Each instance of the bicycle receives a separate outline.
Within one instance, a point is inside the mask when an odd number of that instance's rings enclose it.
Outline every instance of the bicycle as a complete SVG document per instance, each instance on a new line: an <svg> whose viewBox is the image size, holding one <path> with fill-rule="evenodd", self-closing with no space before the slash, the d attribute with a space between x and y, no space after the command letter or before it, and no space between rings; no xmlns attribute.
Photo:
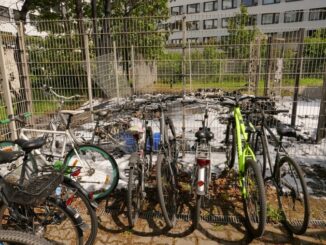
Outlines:
<svg viewBox="0 0 326 245"><path fill-rule="evenodd" d="M245 125L239 103L247 99L252 99L254 96L238 96L234 97L230 96L221 97L220 106L221 105L229 108L232 114L228 119L225 142L226 146L226 163L229 169L230 169L234 166L236 152L238 157L238 175L240 188L243 202L245 217L245 225L250 234L255 237L259 237L263 235L266 222L266 197L263 179L259 165L257 164L255 155L250 145L248 134L255 129L251 124Z"/></svg>
<svg viewBox="0 0 326 245"><path fill-rule="evenodd" d="M173 122L171 118L165 115L166 107L162 104L169 100L173 100L180 97L178 96L166 96L168 97L158 98L157 109L160 113L160 140L157 160L156 165L156 175L159 201L164 219L166 223L168 228L172 228L175 224L176 220L177 208L178 192L178 185L177 181L178 171L177 162L179 150L178 149L175 130ZM170 139L169 134L171 137Z"/></svg>
<svg viewBox="0 0 326 245"><path fill-rule="evenodd" d="M133 228L142 210L144 202L146 198L146 184L150 176L150 172L152 169L153 136L152 128L147 124L149 124L147 112L149 108L145 106L142 110L142 129L132 129L132 133L137 143L136 142L137 147L136 152L132 153L129 162L129 174L127 196L128 221L131 228ZM143 131L144 128L145 134Z"/></svg>
<svg viewBox="0 0 326 245"><path fill-rule="evenodd" d="M94 243L96 237L98 224L96 213L97 204L92 199L91 195L77 182L70 178L72 175L75 179L80 173L79 169L68 168L64 177L63 181L58 188L57 194L65 203L67 205L77 210L82 217L85 225L84 228L84 238L85 244L90 245ZM45 162L45 158L37 148L34 154L28 153L28 164L25 164L25 179L29 179L38 172L38 167L36 163L41 163L46 166L51 163ZM0 141L0 150L7 152L19 151L26 142L26 140L19 139L15 141ZM0 124L6 124L12 121L17 121L25 124L26 120L24 120L30 116L30 112L13 117L11 119L1 120ZM14 171L21 168L22 164L15 161L8 166L7 167L6 171ZM56 167L57 171L62 169L62 165L60 164ZM5 172L2 168L1 173Z"/></svg>
<svg viewBox="0 0 326 245"><path fill-rule="evenodd" d="M0 164L12 162L23 156L23 162L19 176L13 171L0 178L0 192L1 196L0 215L1 224L0 229L11 229L24 231L38 235L50 240L55 240L62 243L68 240L77 245L83 244L83 221L79 214L71 206L67 206L66 203L54 194L60 184L64 179L62 171L58 172L51 166L41 167L39 172L33 174L30 178L26 179L26 167L28 163L28 157L30 152L43 146L46 141L42 138L24 142L21 149L25 152L17 151L10 152L0 151ZM58 234L57 230L61 228L62 233Z"/></svg>
<svg viewBox="0 0 326 245"><path fill-rule="evenodd" d="M195 155L196 163L193 170L191 185L191 192L195 194L195 198L196 202L195 207L194 223L194 227L197 228L199 224L201 215L200 215L203 202L203 197L208 194L208 188L210 183L211 177L211 150L210 141L214 138L214 134L210 130L208 123L208 101L206 104L203 120L200 120L203 124L195 134L196 140L196 151Z"/></svg>
<svg viewBox="0 0 326 245"><path fill-rule="evenodd" d="M70 177L79 182L82 187L90 192L94 200L100 200L105 198L114 191L118 183L119 177L119 172L117 164L113 157L103 149L101 147L90 144L81 144L76 138L71 130L71 125L72 117L83 112L83 111L62 110L58 112L59 116L67 115L67 123L63 125L65 127L64 131L59 131L55 124L56 120L50 122L51 130L44 130L28 128L21 128L19 136L20 140L12 141L6 141L6 144L20 144L29 138L28 133L41 134L48 139L46 146L42 152L37 148L31 156L31 162L36 162L36 160L44 165L51 165L54 161L62 167L67 169L67 171L72 171L72 169L79 169L79 175L72 175L67 172ZM14 117L10 120L17 120L24 125L26 125L25 121L18 117ZM9 120L5 120L0 123L8 123ZM56 142L64 142L60 145L56 144ZM67 150L69 144L71 149Z"/></svg>
<svg viewBox="0 0 326 245"><path fill-rule="evenodd" d="M296 131L291 127L282 124L277 126L277 132L279 138L275 135L267 123L266 114L275 115L281 113L288 113L288 110L271 110L255 109L255 108L250 112L254 113L258 113L259 117L255 119L256 132L253 134L252 139L253 148L256 153L257 159L260 160L265 183L270 181L275 186L278 200L278 207L280 211L283 225L290 231L295 234L300 235L305 233L309 224L310 212L309 195L303 173L299 165L289 155L283 145L283 138L286 137L298 138ZM276 151L274 165L272 165L271 153L268 147L267 131ZM265 178L267 161L270 169L270 176L266 177Z"/></svg>
<svg viewBox="0 0 326 245"><path fill-rule="evenodd" d="M14 244L19 245L17 244L24 245L49 245L54 244L50 242L37 236L24 232L17 231L11 230L0 230L0 243L1 245Z"/></svg>

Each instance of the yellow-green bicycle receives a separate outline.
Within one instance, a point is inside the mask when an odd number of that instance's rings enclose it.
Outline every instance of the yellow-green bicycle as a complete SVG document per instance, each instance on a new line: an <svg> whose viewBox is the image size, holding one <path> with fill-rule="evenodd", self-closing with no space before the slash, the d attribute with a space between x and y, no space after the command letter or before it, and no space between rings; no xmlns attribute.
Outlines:
<svg viewBox="0 0 326 245"><path fill-rule="evenodd" d="M254 131L254 127L249 123L244 122L240 107L240 102L249 99L256 98L252 96L239 96L233 97L229 96L221 97L221 105L230 108L230 115L227 126L225 142L226 146L226 164L230 170L234 165L237 151L238 161L239 181L243 202L245 217L245 225L251 236L256 237L262 236L264 232L266 221L266 198L263 179L259 165L257 164L255 155L249 144L249 134Z"/></svg>

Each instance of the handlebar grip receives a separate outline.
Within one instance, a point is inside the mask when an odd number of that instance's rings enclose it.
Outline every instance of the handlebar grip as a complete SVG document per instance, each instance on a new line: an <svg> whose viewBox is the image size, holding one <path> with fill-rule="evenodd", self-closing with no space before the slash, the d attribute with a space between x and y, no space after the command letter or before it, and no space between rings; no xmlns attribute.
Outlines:
<svg viewBox="0 0 326 245"><path fill-rule="evenodd" d="M0 120L0 124L8 124L12 121L9 119L3 119L5 120Z"/></svg>

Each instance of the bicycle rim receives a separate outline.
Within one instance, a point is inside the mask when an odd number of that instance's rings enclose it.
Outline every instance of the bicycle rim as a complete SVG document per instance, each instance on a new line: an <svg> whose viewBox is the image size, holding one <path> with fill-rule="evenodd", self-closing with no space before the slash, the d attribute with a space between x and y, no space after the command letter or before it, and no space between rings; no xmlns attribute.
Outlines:
<svg viewBox="0 0 326 245"><path fill-rule="evenodd" d="M280 205L282 212L284 220L283 221L286 227L296 234L304 234L309 224L310 212L309 197L305 181L301 170L297 163L290 158L286 156L280 160L279 167L280 165L279 174L279 189L278 194Z"/></svg>
<svg viewBox="0 0 326 245"><path fill-rule="evenodd" d="M176 221L176 188L174 185L175 181L173 178L174 175L171 173L171 169L168 163L164 154L159 154L157 162L157 183L159 199L162 212L166 223L169 228L173 227Z"/></svg>
<svg viewBox="0 0 326 245"><path fill-rule="evenodd" d="M79 225L73 214L67 209L65 205L59 204L55 201L51 201L47 200L44 204L35 207L15 206L17 211L19 209L20 211L12 212L4 203L0 208L1 229L8 230L17 230L35 234L55 243L73 245L71 244L79 245L83 245L83 233L79 226ZM19 214L25 216L28 220L17 220L15 217L16 212L19 212Z"/></svg>
<svg viewBox="0 0 326 245"><path fill-rule="evenodd" d="M78 153L79 157L78 157L73 149L69 152L64 162L64 166L67 167L67 171L72 171L75 169L80 168L80 172L75 179L72 175L71 177L81 184L83 188L89 192L94 193L93 198L97 200L102 199L109 195L116 187L118 183L119 176L119 172L117 164L113 157L105 151L99 147L92 145L82 145L75 149Z"/></svg>
<svg viewBox="0 0 326 245"><path fill-rule="evenodd" d="M266 221L266 201L265 190L262 177L260 169L254 160L248 159L245 164L245 171L244 180L243 184L246 192L241 194L243 195L244 208L246 219L246 224L247 228L251 234L255 237L259 237L263 235L265 227Z"/></svg>

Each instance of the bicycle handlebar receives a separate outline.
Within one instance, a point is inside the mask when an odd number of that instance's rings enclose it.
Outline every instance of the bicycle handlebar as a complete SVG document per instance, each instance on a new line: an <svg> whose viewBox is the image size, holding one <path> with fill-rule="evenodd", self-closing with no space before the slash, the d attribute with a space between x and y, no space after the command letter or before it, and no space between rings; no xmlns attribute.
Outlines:
<svg viewBox="0 0 326 245"><path fill-rule="evenodd" d="M0 120L0 124L8 124L12 121L16 121L22 123L22 124L26 124L26 119L32 116L33 115L29 112L28 112L14 116L12 115L7 118L8 119Z"/></svg>

